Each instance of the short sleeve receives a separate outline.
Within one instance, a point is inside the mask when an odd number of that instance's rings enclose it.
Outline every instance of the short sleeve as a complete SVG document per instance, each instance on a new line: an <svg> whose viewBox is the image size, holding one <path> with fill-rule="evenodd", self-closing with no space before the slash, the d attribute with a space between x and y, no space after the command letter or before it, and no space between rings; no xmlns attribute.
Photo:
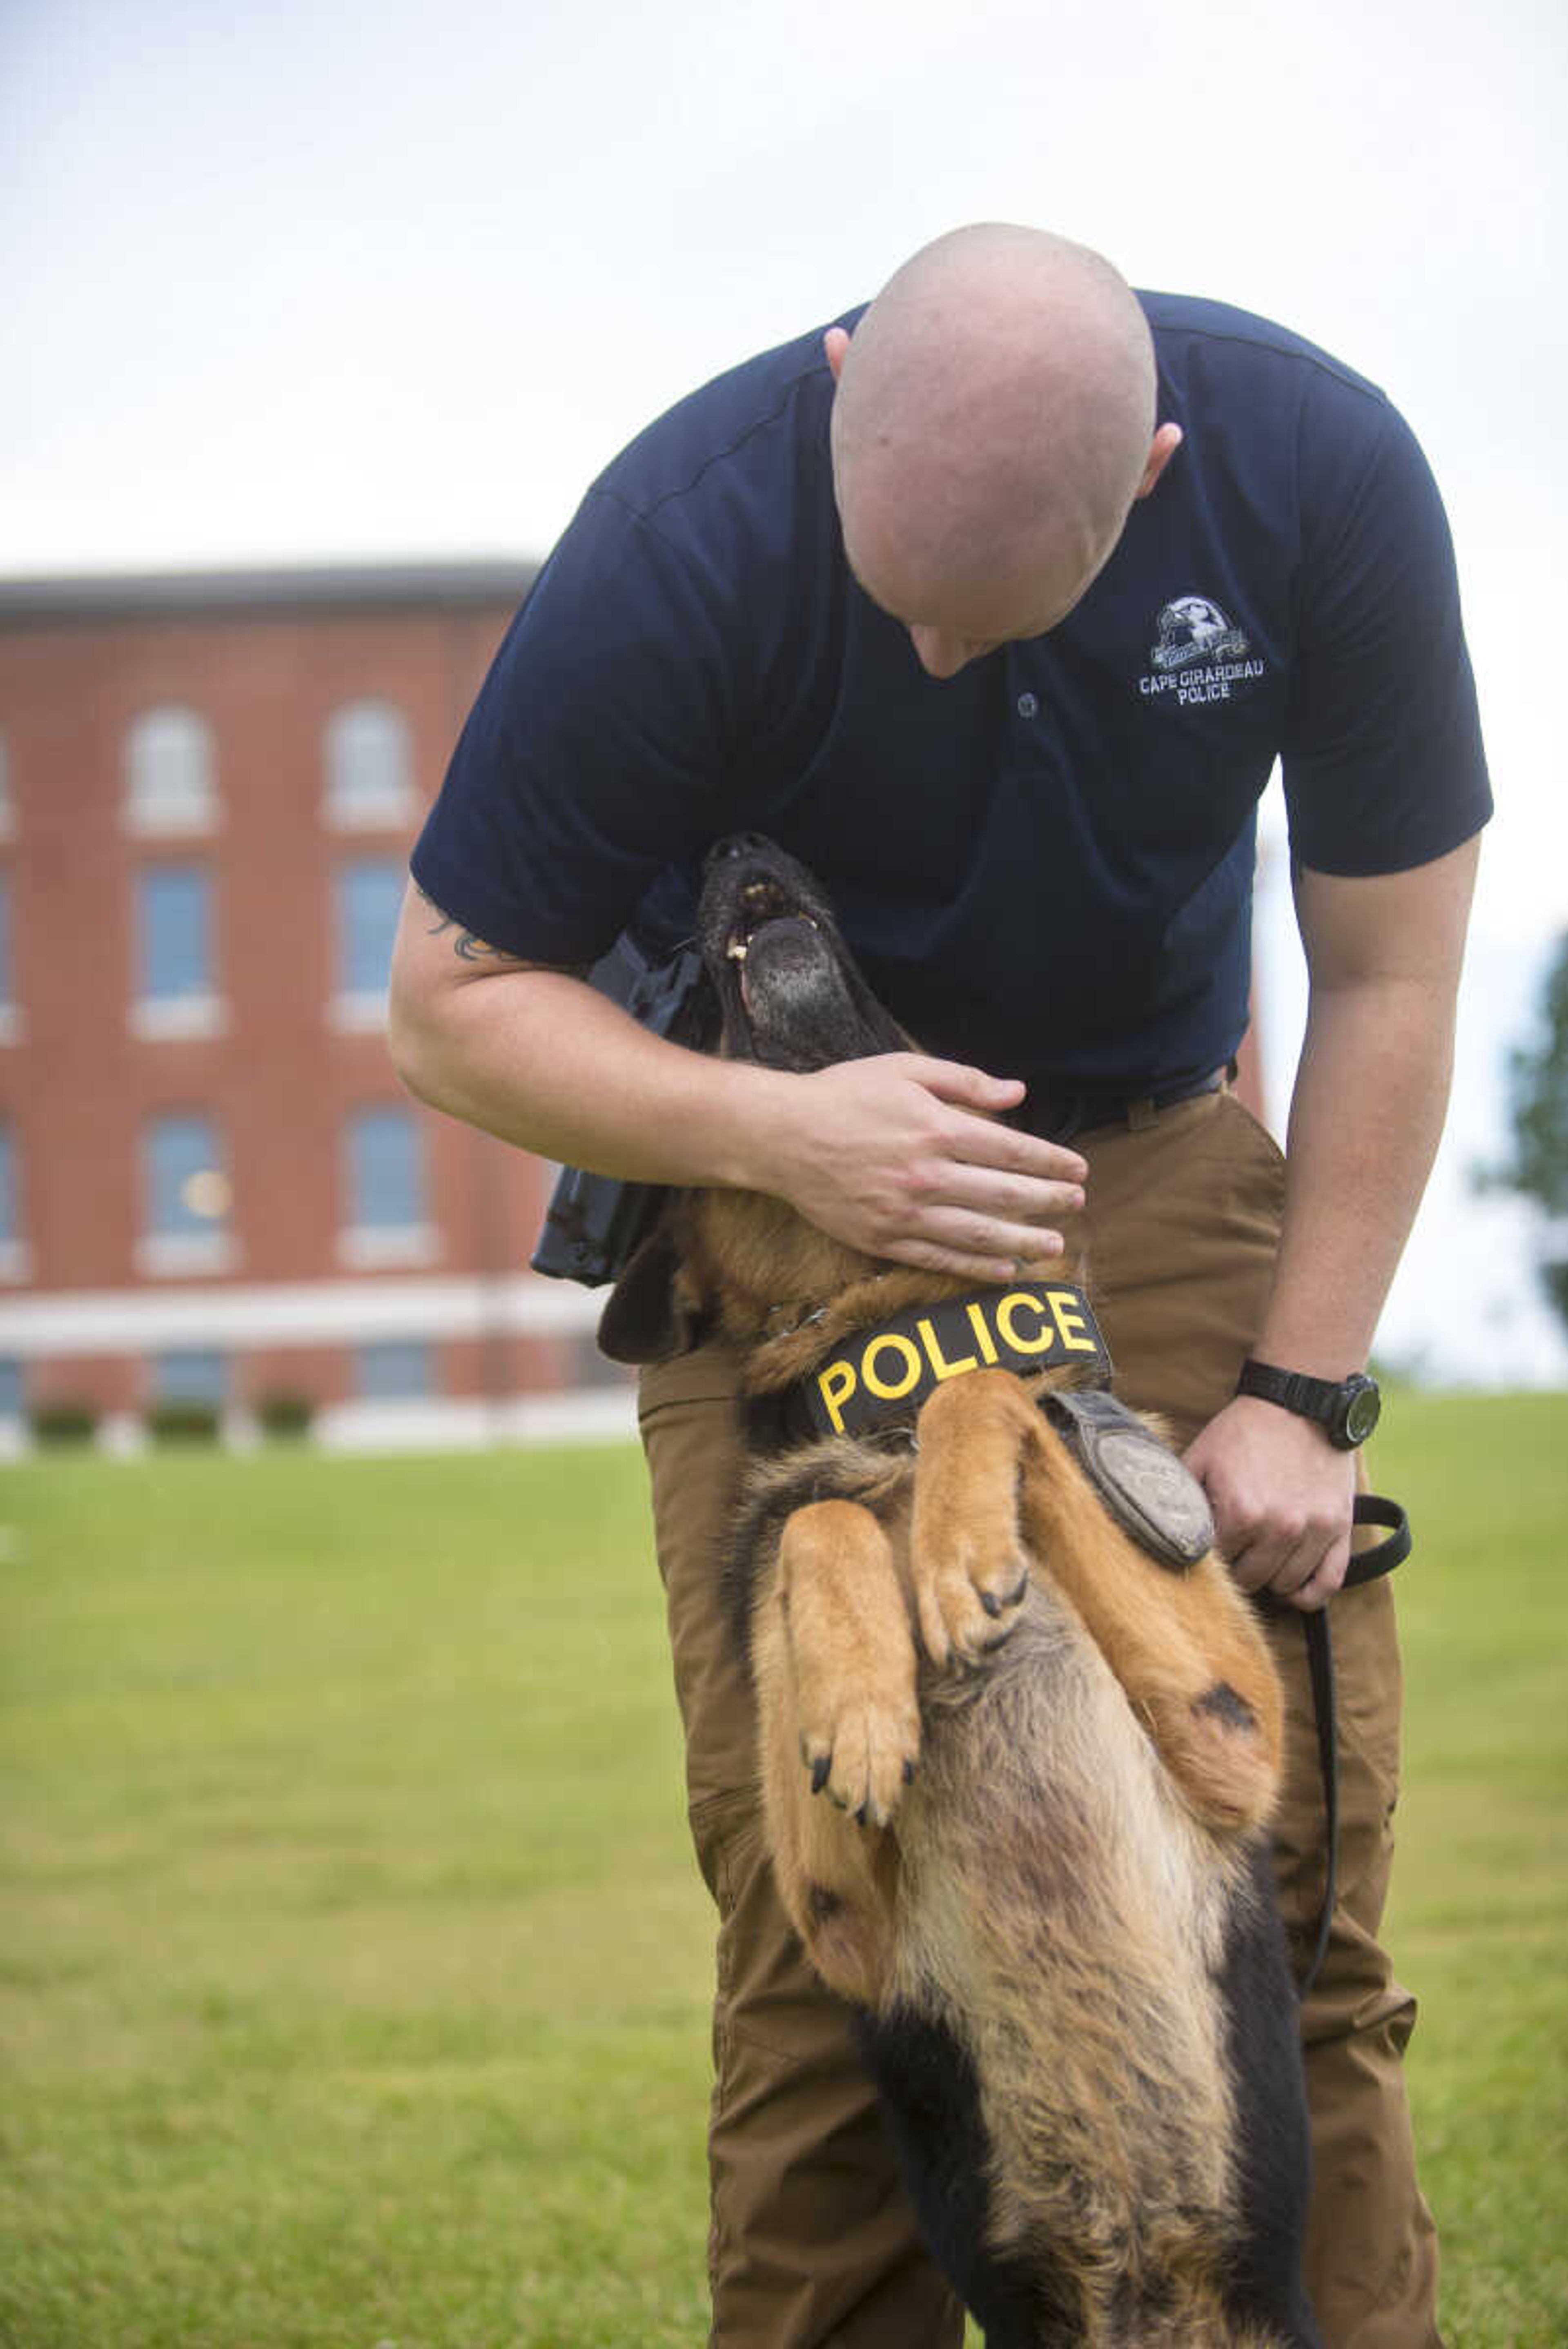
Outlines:
<svg viewBox="0 0 1568 2349"><path fill-rule="evenodd" d="M534 960L592 961L608 947L658 874L701 839L723 770L738 677L734 648L724 644L719 601L685 554L607 490L591 491L512 625L475 703L410 862L415 882L445 912L500 948Z"/></svg>
<svg viewBox="0 0 1568 2349"><path fill-rule="evenodd" d="M1412 432L1394 409L1364 391L1335 386L1303 416L1301 440L1302 569L1298 591L1296 667L1281 753L1293 854L1309 867L1337 875L1373 874L1413 868L1457 846L1484 824L1492 808L1470 665L1465 645L1452 543L1436 483Z"/></svg>

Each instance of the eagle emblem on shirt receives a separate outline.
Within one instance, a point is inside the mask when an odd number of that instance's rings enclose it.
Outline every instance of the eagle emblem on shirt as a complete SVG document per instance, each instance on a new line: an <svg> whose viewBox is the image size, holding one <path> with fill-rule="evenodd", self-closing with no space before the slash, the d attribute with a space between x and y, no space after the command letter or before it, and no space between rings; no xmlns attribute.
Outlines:
<svg viewBox="0 0 1568 2349"><path fill-rule="evenodd" d="M1250 643L1243 631L1234 626L1221 608L1210 599L1194 593L1179 597L1162 606L1156 623L1157 639L1149 654L1154 669L1167 673L1199 660L1210 662L1245 656Z"/></svg>

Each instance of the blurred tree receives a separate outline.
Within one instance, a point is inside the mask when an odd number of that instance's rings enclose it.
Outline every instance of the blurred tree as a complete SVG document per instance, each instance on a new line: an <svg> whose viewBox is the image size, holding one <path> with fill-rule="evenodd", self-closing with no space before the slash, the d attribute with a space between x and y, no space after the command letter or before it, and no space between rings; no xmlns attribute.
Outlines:
<svg viewBox="0 0 1568 2349"><path fill-rule="evenodd" d="M1542 1024L1536 1040L1510 1052L1508 1080L1512 1155L1504 1164L1486 1171L1480 1179L1484 1187L1511 1189L1534 1201L1547 1221L1541 1268L1544 1287L1560 1316L1568 1323L1568 934L1563 935L1547 971L1542 1003Z"/></svg>

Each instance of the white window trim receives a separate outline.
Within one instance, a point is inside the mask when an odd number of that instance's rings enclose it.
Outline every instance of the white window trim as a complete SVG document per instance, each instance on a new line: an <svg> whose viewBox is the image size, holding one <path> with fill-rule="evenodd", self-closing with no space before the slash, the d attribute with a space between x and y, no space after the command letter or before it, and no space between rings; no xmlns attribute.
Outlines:
<svg viewBox="0 0 1568 2349"><path fill-rule="evenodd" d="M345 1268L356 1270L423 1267L439 1261L442 1252L442 1238L439 1227L427 1223L405 1226L348 1226L338 1232L337 1258Z"/></svg>
<svg viewBox="0 0 1568 2349"><path fill-rule="evenodd" d="M327 1007L327 1022L335 1031L344 1033L381 1033L385 1031L388 1018L389 996L387 988L342 990L334 995Z"/></svg>
<svg viewBox="0 0 1568 2349"><path fill-rule="evenodd" d="M236 1269L241 1257L237 1242L226 1232L200 1233L144 1235L136 1241L133 1257L136 1270L144 1277L181 1278L227 1273Z"/></svg>
<svg viewBox="0 0 1568 2349"><path fill-rule="evenodd" d="M218 1037L229 1031L229 1009L226 999L213 990L205 990L175 996L141 998L130 1004L127 1019L130 1033L140 1040L159 1041Z"/></svg>
<svg viewBox="0 0 1568 2349"><path fill-rule="evenodd" d="M180 839L210 837L221 828L221 804L214 790L199 792L176 792L148 794L127 802L122 813L122 827L128 835L138 838Z"/></svg>
<svg viewBox="0 0 1568 2349"><path fill-rule="evenodd" d="M322 820L327 828L337 833L404 833L413 825L419 812L418 790L410 783L358 787L351 795L340 789L336 797L330 789L323 795Z"/></svg>

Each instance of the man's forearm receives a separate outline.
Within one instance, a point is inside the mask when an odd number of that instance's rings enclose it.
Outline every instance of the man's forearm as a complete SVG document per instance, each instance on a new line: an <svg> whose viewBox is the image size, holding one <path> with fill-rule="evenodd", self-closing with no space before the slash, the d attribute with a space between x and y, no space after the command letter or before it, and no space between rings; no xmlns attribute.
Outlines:
<svg viewBox="0 0 1568 2349"><path fill-rule="evenodd" d="M765 1120L766 1092L776 1081L767 1071L704 1058L649 1033L582 980L560 971L493 968L470 984L447 989L435 1002L410 1002L395 989L388 1040L398 1073L409 1090L426 1103L538 1154L629 1180L664 1184L745 1183L753 1174L750 1138Z"/></svg>
<svg viewBox="0 0 1568 2349"><path fill-rule="evenodd" d="M1075 1153L993 1121L1023 1095L1017 1081L913 1053L889 1053L799 1075L695 1053L649 1034L575 975L518 962L472 940L411 891L405 905L393 964L389 1042L397 1072L417 1098L529 1151L625 1179L676 1185L726 1185L776 1193L822 1228L864 1253L980 1277L1006 1278L1022 1263L1060 1254L1059 1220L1082 1207L1085 1164Z"/></svg>
<svg viewBox="0 0 1568 2349"><path fill-rule="evenodd" d="M1384 1303L1422 1196L1442 1129L1452 1071L1453 999L1428 982L1395 979L1355 983L1319 993L1312 1007L1291 1110L1283 1227L1273 1288L1254 1350L1261 1359L1334 1380L1365 1364Z"/></svg>
<svg viewBox="0 0 1568 2349"><path fill-rule="evenodd" d="M1292 1109L1284 1214L1272 1295L1251 1350L1258 1360L1335 1381L1363 1366L1430 1166L1446 1103L1450 1054L1451 997L1444 988L1402 981L1357 983L1320 992L1311 1012ZM1263 1589L1309 1610L1324 1605L1341 1584L1348 1559L1355 1471L1350 1455L1331 1446L1320 1426L1261 1398L1236 1397L1202 1432L1187 1456L1209 1494L1221 1546L1243 1589Z"/></svg>

